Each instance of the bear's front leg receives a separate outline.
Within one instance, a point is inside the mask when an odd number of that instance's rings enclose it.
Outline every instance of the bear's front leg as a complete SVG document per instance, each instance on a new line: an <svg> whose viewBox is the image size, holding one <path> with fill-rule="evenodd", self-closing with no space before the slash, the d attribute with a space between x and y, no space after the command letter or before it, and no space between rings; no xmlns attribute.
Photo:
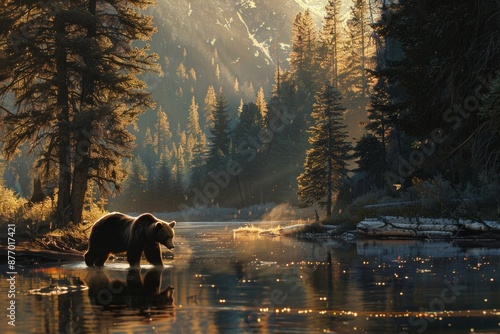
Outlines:
<svg viewBox="0 0 500 334"><path fill-rule="evenodd" d="M131 268L135 268L140 267L140 261L143 250L143 248L141 247L130 247L132 248L127 251L127 260Z"/></svg>
<svg viewBox="0 0 500 334"><path fill-rule="evenodd" d="M155 266L163 266L162 256L161 253L160 244L158 243L152 243L147 245L144 249L144 253L146 258L149 262Z"/></svg>

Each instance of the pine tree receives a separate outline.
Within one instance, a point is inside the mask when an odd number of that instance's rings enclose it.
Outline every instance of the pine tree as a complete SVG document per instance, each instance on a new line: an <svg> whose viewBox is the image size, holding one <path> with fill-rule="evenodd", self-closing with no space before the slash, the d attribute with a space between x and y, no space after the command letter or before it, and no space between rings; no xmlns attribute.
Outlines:
<svg viewBox="0 0 500 334"><path fill-rule="evenodd" d="M196 143L192 150L193 152L193 157L191 161L189 166L191 175L189 182L189 188L193 189L195 188L199 188L203 185L203 181L205 181L207 173L206 167L207 155L206 149L206 145L200 143Z"/></svg>
<svg viewBox="0 0 500 334"><path fill-rule="evenodd" d="M221 73L220 71L219 64L216 64L215 75L218 81L219 80L220 80Z"/></svg>
<svg viewBox="0 0 500 334"><path fill-rule="evenodd" d="M376 85L374 86L372 95L370 97L370 104L367 111L369 121L365 128L372 132L376 138L380 141L382 150L382 161L386 162L386 134L390 128L390 127L394 125L394 118L392 111L391 103L389 99L388 86L384 77L379 77Z"/></svg>
<svg viewBox="0 0 500 334"><path fill-rule="evenodd" d="M155 146L157 155L160 156L165 150L167 146L170 142L172 138L172 133L170 129L170 124L168 118L166 114L163 110L161 105L157 112L157 118L155 127L156 129L155 140Z"/></svg>
<svg viewBox="0 0 500 334"><path fill-rule="evenodd" d="M133 210L140 212L144 204L144 195L147 189L147 170L140 157L134 157L130 168L129 175L125 183L125 189L123 195L128 203L134 203L134 207Z"/></svg>
<svg viewBox="0 0 500 334"><path fill-rule="evenodd" d="M209 165L212 163L209 168L225 159L229 156L230 140L230 119L227 100L222 92L217 97L215 107L213 113L213 125L210 130L211 136L210 140Z"/></svg>
<svg viewBox="0 0 500 334"><path fill-rule="evenodd" d="M384 184L385 160L385 153L381 142L371 134L364 135L364 136L355 144L353 158L357 158L356 162L358 167L355 172L360 173L364 173L362 181L363 183L363 193L368 192L372 187L382 188Z"/></svg>
<svg viewBox="0 0 500 334"><path fill-rule="evenodd" d="M256 203L256 200L261 198L257 194L260 185L260 180L263 176L264 167L261 163L261 156L264 148L259 146L257 138L259 138L263 131L263 123L261 114L259 108L254 102L243 105L242 109L238 116L237 124L234 131L234 145L235 151L234 158L240 166L244 166L241 173L237 177L238 186L241 199L240 200L243 206Z"/></svg>
<svg viewBox="0 0 500 334"><path fill-rule="evenodd" d="M202 133L199 122L198 104L197 104L194 95L191 101L190 110L189 108L188 118L187 133L188 135L192 135L196 140L201 140L202 136Z"/></svg>
<svg viewBox="0 0 500 334"><path fill-rule="evenodd" d="M262 120L267 119L267 115L268 111L267 106L267 101L266 103L264 92L262 87L261 86L257 94L255 103L261 115L261 118Z"/></svg>
<svg viewBox="0 0 500 334"><path fill-rule="evenodd" d="M213 124L213 112L215 107L216 101L216 96L214 88L211 84L208 88L205 99L204 100L204 105L203 109L205 121L205 129L209 129L212 128Z"/></svg>
<svg viewBox="0 0 500 334"><path fill-rule="evenodd" d="M300 89L308 90L312 89L313 91L317 81L317 71L319 68L316 55L318 50L319 42L318 30L316 26L309 10L307 10L303 13L298 13L293 23L292 32L292 50L290 56L290 68L293 76Z"/></svg>
<svg viewBox="0 0 500 334"><path fill-rule="evenodd" d="M157 167L157 175L152 191L152 198L154 198L155 204L155 210L160 211L175 209L174 200L171 196L173 185L173 179L170 165L166 157L163 157Z"/></svg>
<svg viewBox="0 0 500 334"><path fill-rule="evenodd" d="M155 143L153 137L151 133L151 129L148 127L145 135L142 147L143 147L142 162L143 160L148 172L148 181L153 179L154 170L157 162L160 155L156 154Z"/></svg>
<svg viewBox="0 0 500 334"><path fill-rule="evenodd" d="M368 51L368 45L371 29L369 25L368 10L366 3L366 0L352 0L351 12L351 16L347 23L349 38L349 43L345 44L347 54L346 57L347 70L349 78L349 81L354 82L355 94L358 91L364 96L368 95L368 82L366 73L366 69L368 64L368 55L372 53Z"/></svg>
<svg viewBox="0 0 500 334"><path fill-rule="evenodd" d="M154 64L158 56L148 54L148 48L124 48L137 39L148 39L154 31L151 18L139 13L139 8L144 9L149 4L132 1L103 2L113 10L114 24L109 24L110 16L106 10L98 10L96 1L53 2L49 7L46 2L23 2L7 1L0 10L0 81L0 96L4 97L12 93L14 98L15 110L3 118L2 125L6 128L3 149L9 159L18 147L27 142L40 153L37 165L44 170L59 169L57 216L57 225L64 226L72 219L76 224L81 221L83 205L89 181L94 181L103 192L119 188L123 175L121 168L121 159L131 153L133 137L129 132L129 126L135 122L137 115L153 105L151 96L145 89L145 84L138 79L138 75L160 69Z"/></svg>
<svg viewBox="0 0 500 334"><path fill-rule="evenodd" d="M340 103L341 97L340 92L328 83L324 85L322 89L317 96L311 115L314 123L309 130L309 141L311 148L307 150L304 171L298 178L299 189L298 193L303 205L308 206L317 203L322 207L326 206L327 217L332 215L332 202L333 194L340 190L348 171L347 162L349 158L350 144L347 140L348 134L342 121L343 113L345 109Z"/></svg>
<svg viewBox="0 0 500 334"><path fill-rule="evenodd" d="M341 2L338 0L328 0L325 10L326 13L323 21L323 25L321 33L321 48L320 59L322 59L323 66L328 70L328 77L331 83L335 87L339 87L339 62L341 38L341 23L340 12Z"/></svg>
<svg viewBox="0 0 500 334"><path fill-rule="evenodd" d="M196 84L197 79L197 75L195 70L193 69L195 68L191 68L189 72L191 78Z"/></svg>
<svg viewBox="0 0 500 334"><path fill-rule="evenodd" d="M387 7L387 16L391 20L382 23L379 30L384 40L392 42L393 52L383 72L390 84L389 97L399 109L397 123L400 133L404 133L423 143L433 136L432 132L440 128L446 135L446 140L440 145L436 145L436 151L425 160L425 170L427 175L440 173L453 182L467 182L476 178L479 173L491 175L498 171L498 164L492 163L498 153L498 146L493 144L498 136L489 125L481 109L484 103L485 93L489 90L497 70L500 66L500 48L491 46L499 44L499 25L497 15L494 20L491 15L498 12L498 1L460 0L452 1L404 0Z"/></svg>
<svg viewBox="0 0 500 334"><path fill-rule="evenodd" d="M177 69L176 73L178 77L179 78L183 81L188 78L188 76L185 65L181 62Z"/></svg>

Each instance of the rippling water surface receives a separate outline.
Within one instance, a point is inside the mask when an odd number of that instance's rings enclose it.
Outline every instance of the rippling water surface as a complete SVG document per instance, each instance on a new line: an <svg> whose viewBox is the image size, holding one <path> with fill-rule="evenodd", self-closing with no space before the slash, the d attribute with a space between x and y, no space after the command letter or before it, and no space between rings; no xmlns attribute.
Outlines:
<svg viewBox="0 0 500 334"><path fill-rule="evenodd" d="M140 271L128 270L128 264L120 261L108 262L104 269L88 269L82 261L60 265L18 267L16 303L16 327L7 326L6 310L0 323L0 333L286 333L500 333L500 249L459 245L448 242L394 241L357 241L348 243L329 240L313 242L280 237L235 235L232 231L242 223L180 223L177 228L175 258L165 261L166 267L160 271L144 263ZM4 274L0 283L0 304L6 309L8 284ZM1 273L8 271L2 266Z"/></svg>

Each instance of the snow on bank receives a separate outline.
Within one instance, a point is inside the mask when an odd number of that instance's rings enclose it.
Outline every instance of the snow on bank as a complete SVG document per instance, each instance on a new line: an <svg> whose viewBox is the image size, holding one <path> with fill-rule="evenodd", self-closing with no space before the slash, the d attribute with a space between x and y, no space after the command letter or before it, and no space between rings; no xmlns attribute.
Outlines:
<svg viewBox="0 0 500 334"><path fill-rule="evenodd" d="M488 221L480 222L469 220L459 220L436 218L412 218L387 216L376 218L368 218L358 223L356 228L358 232L367 236L390 237L425 238L448 238L472 236L485 236L500 239L500 222Z"/></svg>

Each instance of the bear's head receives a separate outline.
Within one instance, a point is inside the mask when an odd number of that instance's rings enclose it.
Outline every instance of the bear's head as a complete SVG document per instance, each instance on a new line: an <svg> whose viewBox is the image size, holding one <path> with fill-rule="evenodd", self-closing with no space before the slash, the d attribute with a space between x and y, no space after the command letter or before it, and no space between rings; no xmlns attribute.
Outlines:
<svg viewBox="0 0 500 334"><path fill-rule="evenodd" d="M149 213L145 213L136 218L135 224L147 230L148 239L151 241L160 243L169 249L174 249L173 239L175 235L174 228L177 222L173 221L169 223L164 221L157 218Z"/></svg>
<svg viewBox="0 0 500 334"><path fill-rule="evenodd" d="M158 242L166 247L170 250L175 247L173 241L175 235L174 228L177 222L173 221L169 223L160 220L155 223L154 231L155 229L154 237L154 241Z"/></svg>

